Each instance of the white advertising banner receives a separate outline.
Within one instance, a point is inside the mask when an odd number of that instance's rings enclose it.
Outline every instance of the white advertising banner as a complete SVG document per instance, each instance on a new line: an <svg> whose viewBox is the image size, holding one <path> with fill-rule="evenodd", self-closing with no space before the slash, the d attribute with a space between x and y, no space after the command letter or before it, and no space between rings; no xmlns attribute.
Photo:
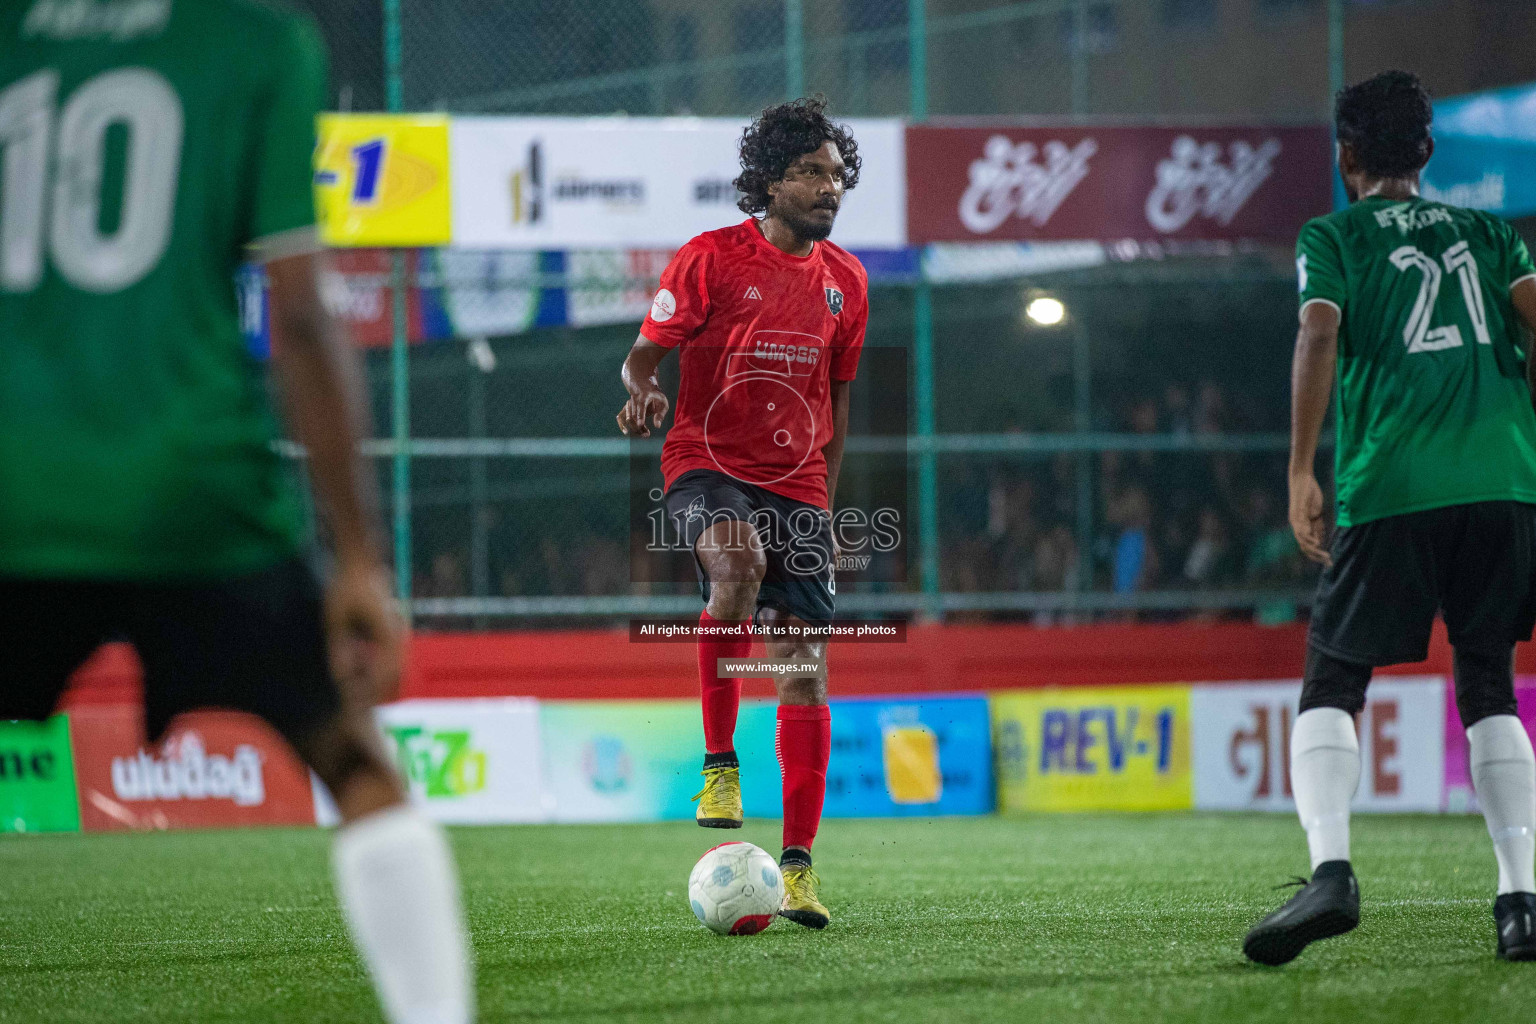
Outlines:
<svg viewBox="0 0 1536 1024"><path fill-rule="evenodd" d="M657 248L678 246L700 233L740 222L745 216L735 206L737 195L731 183L740 170L737 146L745 121L726 118L665 118L455 117L450 124L453 245L460 248L505 249ZM860 183L846 198L831 239L844 248L897 248L906 243L904 134L901 122L894 119L849 119L862 159Z"/></svg>
<svg viewBox="0 0 1536 1024"><path fill-rule="evenodd" d="M538 700L519 698L407 700L379 707L375 714L385 744L407 786L412 801L437 821L455 824L490 824L540 822L550 818L544 795ZM335 807L317 784L317 820L321 825L336 823Z"/></svg>
<svg viewBox="0 0 1536 1024"><path fill-rule="evenodd" d="M1300 680L1289 682L1209 684L1192 687L1191 708L1195 808L1199 809L1295 811L1289 773L1289 735L1295 719ZM1440 810L1445 752L1443 735L1445 684L1440 677L1379 677L1370 685L1366 706L1357 722L1363 769L1353 808L1363 811L1432 812Z"/></svg>

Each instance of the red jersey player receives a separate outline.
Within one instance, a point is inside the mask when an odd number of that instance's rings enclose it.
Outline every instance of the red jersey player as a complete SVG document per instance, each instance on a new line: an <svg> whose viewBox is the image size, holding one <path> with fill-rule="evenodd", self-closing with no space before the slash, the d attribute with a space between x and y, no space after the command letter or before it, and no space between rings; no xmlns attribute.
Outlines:
<svg viewBox="0 0 1536 1024"><path fill-rule="evenodd" d="M668 513L695 554L704 599L698 650L706 750L697 822L707 828L739 828L743 819L734 737L741 680L719 677L719 659L744 658L752 647L745 625L753 617L765 627L827 624L833 615L835 557L830 514L846 434L849 392L862 349L868 310L866 273L856 258L827 240L845 192L856 185L861 161L849 131L827 118L823 99L801 99L765 110L741 136L740 208L752 216L738 225L696 236L673 259L621 374L630 397L617 419L625 434L648 437L670 408L656 381L656 368L670 349L679 348L680 382L676 417L661 455ZM768 655L823 666L819 673L776 679L779 701L776 742L783 780L785 897L780 915L811 928L825 928L830 916L819 900L810 851L821 817L830 744L824 640L767 639Z"/></svg>

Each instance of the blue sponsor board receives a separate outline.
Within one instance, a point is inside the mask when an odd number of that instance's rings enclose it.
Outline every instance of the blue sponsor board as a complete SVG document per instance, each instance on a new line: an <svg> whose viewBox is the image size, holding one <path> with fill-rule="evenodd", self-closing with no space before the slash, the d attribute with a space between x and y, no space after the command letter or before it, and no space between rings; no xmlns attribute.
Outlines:
<svg viewBox="0 0 1536 1024"><path fill-rule="evenodd" d="M982 696L918 697L902 700L883 698L831 701L831 750L824 817L865 817L990 814L994 807L990 720L987 700ZM782 812L780 778L773 747L776 711L772 704L744 704L736 735L738 753L741 758L744 810L749 817L779 817Z"/></svg>
<svg viewBox="0 0 1536 1024"><path fill-rule="evenodd" d="M1483 209L1509 218L1536 213L1536 85L1526 85L1448 98L1435 103L1433 133L1437 147L1423 175L1424 197L1456 205Z"/></svg>

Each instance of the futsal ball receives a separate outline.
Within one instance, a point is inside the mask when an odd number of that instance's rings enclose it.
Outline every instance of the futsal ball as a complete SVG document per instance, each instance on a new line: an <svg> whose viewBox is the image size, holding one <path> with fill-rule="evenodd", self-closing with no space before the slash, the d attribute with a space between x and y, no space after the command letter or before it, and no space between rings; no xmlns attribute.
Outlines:
<svg viewBox="0 0 1536 1024"><path fill-rule="evenodd" d="M734 841L718 845L707 851L694 867L689 878L688 893L690 904L696 916L709 929L719 934L748 935L762 931L772 923L781 904L784 890L781 871L771 855L751 843Z"/></svg>

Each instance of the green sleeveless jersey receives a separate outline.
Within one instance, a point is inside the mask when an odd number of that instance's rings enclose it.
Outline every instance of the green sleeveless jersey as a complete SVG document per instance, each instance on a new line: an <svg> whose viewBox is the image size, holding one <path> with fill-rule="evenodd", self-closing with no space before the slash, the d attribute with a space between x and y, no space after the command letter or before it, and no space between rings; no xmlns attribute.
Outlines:
<svg viewBox="0 0 1536 1024"><path fill-rule="evenodd" d="M224 575L261 569L298 550L303 523L297 483L272 447L278 431L268 402L264 367L248 353L240 331L233 274L244 259L271 259L317 249L312 182L316 116L325 99L324 47L311 23L247 0L8 0L0 5L0 574L29 577L153 578Z"/></svg>
<svg viewBox="0 0 1536 1024"><path fill-rule="evenodd" d="M1492 214L1416 199L1408 201L1368 198L1305 225L1298 239L1297 258L1301 305L1322 301L1339 309L1336 476L1337 520L1341 527L1430 508L1492 500L1536 501L1536 414L1526 382L1521 330L1508 293L1514 282L1536 274L1527 247L1510 226Z"/></svg>

